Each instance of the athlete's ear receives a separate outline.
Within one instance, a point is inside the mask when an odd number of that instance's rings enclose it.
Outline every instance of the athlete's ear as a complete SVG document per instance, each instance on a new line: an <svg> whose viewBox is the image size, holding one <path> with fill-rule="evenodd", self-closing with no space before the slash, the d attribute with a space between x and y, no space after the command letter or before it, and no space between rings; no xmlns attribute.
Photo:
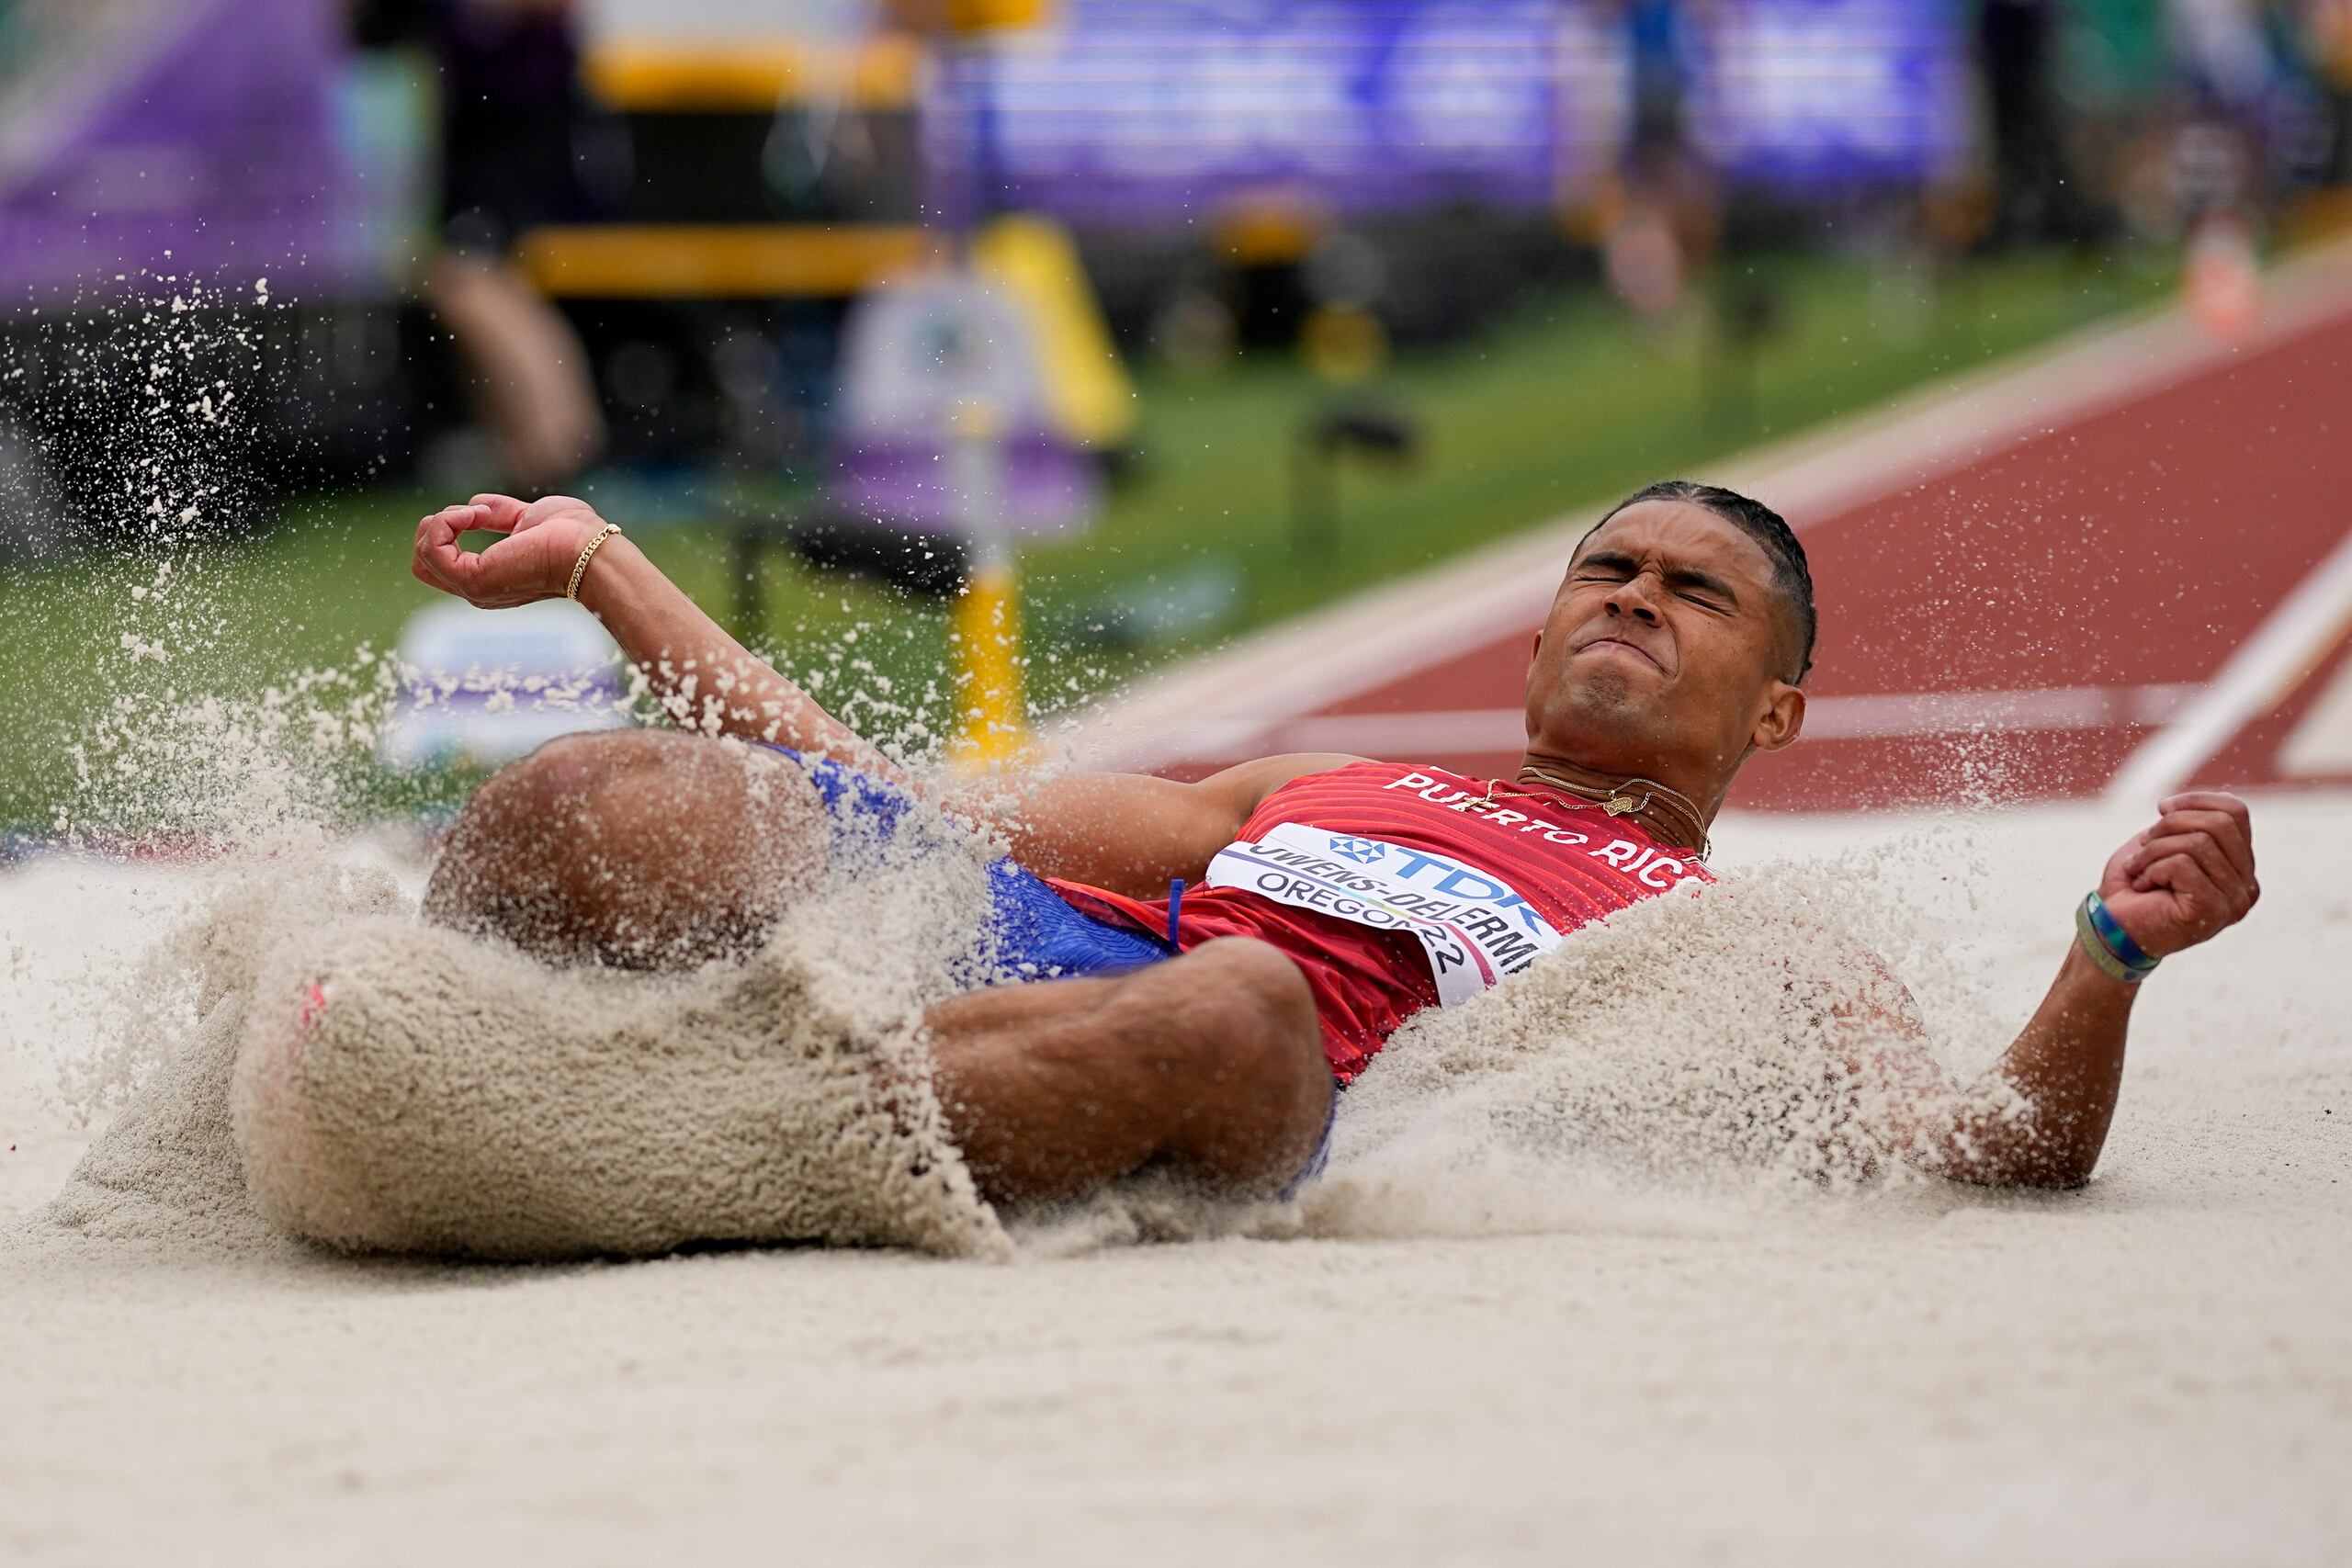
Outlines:
<svg viewBox="0 0 2352 1568"><path fill-rule="evenodd" d="M1544 638L1544 632L1540 628L1535 632L1531 658L1540 658Z"/></svg>
<svg viewBox="0 0 2352 1568"><path fill-rule="evenodd" d="M1752 732L1751 742L1756 750L1769 751L1779 750L1797 739L1802 731L1806 705L1805 694L1796 685L1775 680L1767 690L1764 705Z"/></svg>

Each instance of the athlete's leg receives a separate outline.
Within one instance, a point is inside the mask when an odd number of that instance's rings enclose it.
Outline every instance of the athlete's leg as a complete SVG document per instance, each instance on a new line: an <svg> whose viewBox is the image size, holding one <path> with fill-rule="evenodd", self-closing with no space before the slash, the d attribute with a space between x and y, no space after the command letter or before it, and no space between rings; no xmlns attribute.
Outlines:
<svg viewBox="0 0 2352 1568"><path fill-rule="evenodd" d="M641 730L582 734L553 741L492 776L459 813L431 878L424 907L426 919L479 933L497 935L553 964L595 959L629 968L687 965L753 944L823 862L829 840L824 806L800 766L772 753L676 733Z"/></svg>
<svg viewBox="0 0 2352 1568"><path fill-rule="evenodd" d="M1307 986L1294 964L1262 943L1229 938L1125 976L999 987L956 998L931 1010L939 1086L952 1131L991 1199L1063 1197L1089 1190L1158 1160L1219 1191L1272 1192L1299 1174L1327 1123L1332 1087ZM646 968L695 963L753 942L828 852L825 807L798 766L771 754L672 733L643 731L568 737L499 773L460 813L427 889L426 919L508 940L548 962L602 961Z"/></svg>
<svg viewBox="0 0 2352 1568"><path fill-rule="evenodd" d="M1301 1173L1327 1125L1333 1089L1306 981L1292 962L1263 943L1234 937L1206 943L1182 956L1117 977L1045 982L973 993L932 1010L938 1089L953 1132L984 1193L993 1200L1066 1197L1084 1193L1157 1161L1170 1165L1219 1193L1271 1195Z"/></svg>

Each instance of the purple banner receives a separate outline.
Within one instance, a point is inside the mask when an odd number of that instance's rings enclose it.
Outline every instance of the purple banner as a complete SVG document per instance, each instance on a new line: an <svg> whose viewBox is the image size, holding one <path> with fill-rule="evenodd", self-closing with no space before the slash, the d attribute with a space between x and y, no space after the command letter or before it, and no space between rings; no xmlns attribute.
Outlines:
<svg viewBox="0 0 2352 1568"><path fill-rule="evenodd" d="M1743 0L1706 8L1690 28L1689 125L1692 141L1702 156L1737 182L1771 186L1795 195L1866 184L1914 183L1948 171L1972 149L1973 43L1963 7L1951 0Z"/></svg>
<svg viewBox="0 0 2352 1568"><path fill-rule="evenodd" d="M324 0L211 0L153 6L139 30L123 29L21 107L9 124L0 175L0 299L9 308L48 297L111 292L136 286L140 274L198 276L242 287L266 273L274 287L348 285L366 272L334 97L342 57L339 8Z"/></svg>
<svg viewBox="0 0 2352 1568"><path fill-rule="evenodd" d="M976 47L944 62L925 118L944 202L976 191L987 204L1118 220L1168 218L1257 197L1303 197L1340 211L1387 209L1458 200L1519 206L1548 203L1563 173L1586 161L1584 127L1574 117L1581 74L1604 43L1586 14L1542 0L1420 0L1417 3L1302 4L1275 0L1070 0L1047 33Z"/></svg>
<svg viewBox="0 0 2352 1568"><path fill-rule="evenodd" d="M1346 213L1469 202L1509 208L1549 205L1619 163L1633 132L1636 95L1670 82L1678 118L1697 152L1731 180L1797 195L1928 178L1968 152L1972 132L1969 37L1959 0L1068 0L1052 29L969 48L943 61L926 107L926 134L941 214L954 219L978 208L1045 209L1080 222L1173 222L1262 196Z"/></svg>

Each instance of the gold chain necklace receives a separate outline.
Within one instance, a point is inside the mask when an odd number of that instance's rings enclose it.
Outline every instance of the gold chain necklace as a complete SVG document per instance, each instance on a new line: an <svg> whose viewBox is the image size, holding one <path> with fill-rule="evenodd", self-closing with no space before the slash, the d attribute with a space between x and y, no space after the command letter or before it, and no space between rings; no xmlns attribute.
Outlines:
<svg viewBox="0 0 2352 1568"><path fill-rule="evenodd" d="M1677 838L1690 837L1698 840L1697 858L1703 862L1712 856L1711 837L1705 830L1703 818L1693 803L1675 790L1646 778L1635 778L1611 789L1579 784L1531 764L1520 769L1519 781L1532 777L1555 788L1599 806L1610 818L1643 815L1663 806L1661 828L1669 829ZM1466 813L1491 806L1499 780L1490 780L1486 795L1475 800L1465 796L1449 808Z"/></svg>

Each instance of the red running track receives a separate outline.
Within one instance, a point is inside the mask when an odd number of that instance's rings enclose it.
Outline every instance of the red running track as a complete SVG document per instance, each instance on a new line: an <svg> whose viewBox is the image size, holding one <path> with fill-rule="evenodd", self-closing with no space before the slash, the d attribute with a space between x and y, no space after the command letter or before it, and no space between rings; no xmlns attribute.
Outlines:
<svg viewBox="0 0 2352 1568"><path fill-rule="evenodd" d="M1822 629L1806 737L1786 752L1754 759L1731 797L1735 807L1839 809L2092 795L2111 788L2127 761L2174 725L2187 728L2165 743L2186 761L2126 776L2258 785L2352 783L2352 312L2340 312L2303 331L2005 443L1918 483L1812 517L1794 516L1814 566ZM1518 703L1535 619L1417 668L1407 668L1337 700L1269 718L1266 739L1287 750L1304 742L1487 774L1516 764ZM2250 669L2245 656L2297 590L2326 580L2343 586L2296 608L2301 641Z"/></svg>

